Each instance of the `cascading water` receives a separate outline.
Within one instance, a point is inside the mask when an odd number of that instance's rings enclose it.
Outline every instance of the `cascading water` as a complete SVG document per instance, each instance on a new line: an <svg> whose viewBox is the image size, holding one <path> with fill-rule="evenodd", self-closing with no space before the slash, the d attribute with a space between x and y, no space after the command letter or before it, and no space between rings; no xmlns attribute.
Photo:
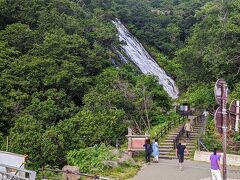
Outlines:
<svg viewBox="0 0 240 180"><path fill-rule="evenodd" d="M151 74L157 76L159 80L159 83L163 85L164 90L168 93L168 95L174 99L178 98L179 91L175 84L174 80L166 74L166 73L155 61L143 47L139 41L130 34L130 33L125 27L119 20L115 20L117 21L113 21L118 31L120 41L124 41L126 44L121 45L121 46L127 55L140 70L145 74Z"/></svg>

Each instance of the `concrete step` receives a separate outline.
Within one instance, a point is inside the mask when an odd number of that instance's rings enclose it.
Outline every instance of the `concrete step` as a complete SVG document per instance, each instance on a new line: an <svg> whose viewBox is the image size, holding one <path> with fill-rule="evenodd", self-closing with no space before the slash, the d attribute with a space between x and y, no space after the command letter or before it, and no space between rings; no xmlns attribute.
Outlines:
<svg viewBox="0 0 240 180"><path fill-rule="evenodd" d="M169 153L173 150L171 149L159 149L159 152L165 152Z"/></svg>
<svg viewBox="0 0 240 180"><path fill-rule="evenodd" d="M173 143L173 140L175 139L168 139L164 140L164 143Z"/></svg>
<svg viewBox="0 0 240 180"><path fill-rule="evenodd" d="M168 135L173 135L177 136L179 133L171 133Z"/></svg>
<svg viewBox="0 0 240 180"><path fill-rule="evenodd" d="M159 146L172 146L173 144L173 142L163 142L162 144L161 142Z"/></svg>
<svg viewBox="0 0 240 180"><path fill-rule="evenodd" d="M169 145L171 146L159 146L160 149L170 149L168 148L172 149L173 147L173 145Z"/></svg>
<svg viewBox="0 0 240 180"><path fill-rule="evenodd" d="M175 156L164 155L160 155L159 158L162 159L177 159L177 157Z"/></svg>
<svg viewBox="0 0 240 180"><path fill-rule="evenodd" d="M166 139L159 144L173 144L173 140L171 139Z"/></svg>
<svg viewBox="0 0 240 180"><path fill-rule="evenodd" d="M161 152L160 150L159 155L167 155L171 153L169 152Z"/></svg>

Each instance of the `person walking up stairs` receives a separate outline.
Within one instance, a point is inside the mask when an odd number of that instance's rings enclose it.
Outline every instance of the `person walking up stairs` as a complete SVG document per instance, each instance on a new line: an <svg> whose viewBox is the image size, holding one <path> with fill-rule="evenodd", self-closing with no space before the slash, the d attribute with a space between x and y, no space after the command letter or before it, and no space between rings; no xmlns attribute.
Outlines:
<svg viewBox="0 0 240 180"><path fill-rule="evenodd" d="M175 156L174 141L175 139L178 135L180 131L184 128L185 124L183 126L183 124L174 129L169 133L164 141L160 143L159 147L160 155L159 153L159 158L174 159L178 158ZM180 139L184 139L182 141L182 145L186 145L187 148L189 152L186 156L186 159L190 158L188 154L192 154L193 150L194 152L196 148L196 139L199 132L203 125L201 121L196 121L197 116L189 117L189 119L192 119L188 122L196 122L192 124L190 128L191 134L190 134L191 139L186 139L185 141L185 137L180 137Z"/></svg>

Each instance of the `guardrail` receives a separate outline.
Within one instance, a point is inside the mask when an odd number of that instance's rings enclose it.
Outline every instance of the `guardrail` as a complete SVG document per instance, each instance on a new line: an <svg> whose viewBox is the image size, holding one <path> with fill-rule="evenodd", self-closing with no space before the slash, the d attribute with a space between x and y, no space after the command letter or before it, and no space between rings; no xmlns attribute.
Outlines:
<svg viewBox="0 0 240 180"><path fill-rule="evenodd" d="M202 115L200 116L201 120L201 121L203 124L202 129L201 127L200 132L198 136L197 137L197 147L198 151L202 150L202 147L205 151L209 152L209 151L205 145L203 143L201 139L202 135L205 134L207 124L208 118L208 116L204 116Z"/></svg>
<svg viewBox="0 0 240 180"><path fill-rule="evenodd" d="M184 133L184 125L181 130L180 130L178 134L173 141L173 149L176 149L178 143L179 143L180 138L180 136L181 138Z"/></svg>
<svg viewBox="0 0 240 180"><path fill-rule="evenodd" d="M185 119L182 117L177 118L179 119L175 119L171 121L167 122L167 124L163 126L160 130L161 131L157 134L156 138L158 139L162 137L167 134L170 130L178 124L182 124L180 123L184 122Z"/></svg>
<svg viewBox="0 0 240 180"><path fill-rule="evenodd" d="M32 171L11 166L3 164L0 163L0 179L3 180L35 180L36 178L36 172L34 171Z"/></svg>

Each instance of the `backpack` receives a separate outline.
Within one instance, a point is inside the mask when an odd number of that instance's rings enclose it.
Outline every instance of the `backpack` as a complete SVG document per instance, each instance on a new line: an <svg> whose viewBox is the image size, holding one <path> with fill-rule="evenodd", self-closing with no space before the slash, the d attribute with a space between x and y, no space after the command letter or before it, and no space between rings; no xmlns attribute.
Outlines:
<svg viewBox="0 0 240 180"><path fill-rule="evenodd" d="M146 144L145 149L147 153L152 153L153 149L152 151L152 145L150 144Z"/></svg>

